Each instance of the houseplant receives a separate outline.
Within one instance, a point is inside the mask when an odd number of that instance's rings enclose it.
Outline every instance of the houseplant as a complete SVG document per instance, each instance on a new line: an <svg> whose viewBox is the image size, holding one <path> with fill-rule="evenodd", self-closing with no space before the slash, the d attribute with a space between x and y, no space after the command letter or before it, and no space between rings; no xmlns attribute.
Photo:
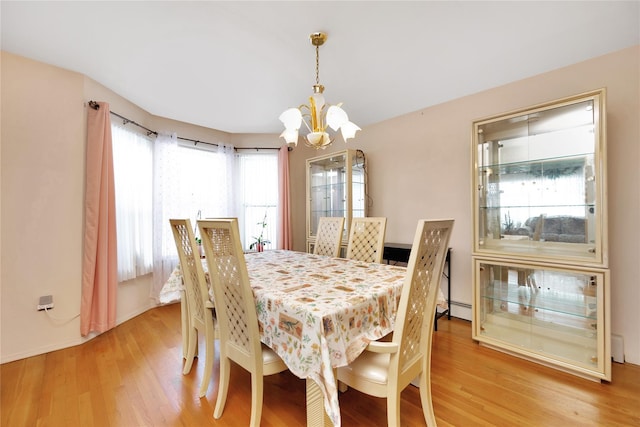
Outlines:
<svg viewBox="0 0 640 427"><path fill-rule="evenodd" d="M264 245L272 243L264 237L265 230L267 226L266 217L267 219L267 213L266 210L262 221L257 223L260 227L260 235L257 237L253 236L254 242L250 244L249 249L254 251L254 247L257 252L262 252L264 249Z"/></svg>
<svg viewBox="0 0 640 427"><path fill-rule="evenodd" d="M202 258L204 258L204 251L201 238L197 237L195 237L195 241L198 248L199 256Z"/></svg>

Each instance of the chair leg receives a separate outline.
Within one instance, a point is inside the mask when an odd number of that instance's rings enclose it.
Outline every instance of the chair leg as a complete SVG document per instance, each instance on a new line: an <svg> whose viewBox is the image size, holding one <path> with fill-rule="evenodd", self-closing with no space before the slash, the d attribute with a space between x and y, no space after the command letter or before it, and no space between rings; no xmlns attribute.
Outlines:
<svg viewBox="0 0 640 427"><path fill-rule="evenodd" d="M387 397L387 409L388 427L400 427L400 394L401 390L393 390L393 393L389 393Z"/></svg>
<svg viewBox="0 0 640 427"><path fill-rule="evenodd" d="M183 350L183 358L187 358L189 342L189 318L185 292L184 290L180 291L181 299L180 303L181 307L181 327Z"/></svg>
<svg viewBox="0 0 640 427"><path fill-rule="evenodd" d="M428 375L423 372L420 379L420 395L424 418L426 423L428 427L434 427L437 425L435 417L432 403L431 390L431 385L430 380Z"/></svg>
<svg viewBox="0 0 640 427"><path fill-rule="evenodd" d="M214 418L219 419L223 412L226 401L228 389L230 374L230 360L223 354L221 348L220 361L220 375L218 389L218 394L214 411Z"/></svg>
<svg viewBox="0 0 640 427"><path fill-rule="evenodd" d="M251 376L252 388L252 397L251 416L250 427L260 427L261 416L263 401L263 377L261 374L259 375L253 372Z"/></svg>
<svg viewBox="0 0 640 427"><path fill-rule="evenodd" d="M214 359L214 340L207 337L205 352L206 352L205 359L205 365L201 385L199 395L201 398L205 396L208 389L211 378Z"/></svg>
<svg viewBox="0 0 640 427"><path fill-rule="evenodd" d="M194 327L190 327L188 333L188 346L185 363L183 370L183 374L185 375L189 373L192 367L193 362L196 355L198 340L198 335L197 331Z"/></svg>

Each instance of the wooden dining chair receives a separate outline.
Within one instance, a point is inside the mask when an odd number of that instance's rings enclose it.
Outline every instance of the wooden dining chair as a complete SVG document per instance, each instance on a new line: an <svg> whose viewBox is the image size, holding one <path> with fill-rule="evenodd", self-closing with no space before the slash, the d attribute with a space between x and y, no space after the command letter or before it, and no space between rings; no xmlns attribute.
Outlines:
<svg viewBox="0 0 640 427"><path fill-rule="evenodd" d="M286 370L287 366L277 354L261 342L255 300L250 284L236 219L198 220L198 226L202 237L211 284L216 302L220 341L220 371L219 388L213 418L221 418L226 401L230 376L230 365L232 360L251 373L252 395L250 426L260 426L263 398L263 376L275 374Z"/></svg>
<svg viewBox="0 0 640 427"><path fill-rule="evenodd" d="M216 338L216 320L214 306L209 297L208 286L191 224L189 219L169 219L178 253L186 295L187 305L186 327L187 335L187 348L185 364L183 368L183 374L188 374L191 370L194 358L196 357L199 338L199 334L203 334L205 342L205 365L199 393L200 398L205 396L211 379L214 359L215 355L214 342Z"/></svg>
<svg viewBox="0 0 640 427"><path fill-rule="evenodd" d="M348 242L346 258L366 262L373 262L382 263L387 218L383 217L361 217L352 219Z"/></svg>
<svg viewBox="0 0 640 427"><path fill-rule="evenodd" d="M431 384L430 375L432 332L438 292L450 236L454 220L440 220L434 221L420 220L417 227L397 312L394 330L391 341L372 341L363 353L347 366L338 368L338 380L347 386L373 396L387 398L388 426L400 426L400 396L403 389L419 376L420 397L425 419L428 426L436 426L431 397Z"/></svg>
<svg viewBox="0 0 640 427"><path fill-rule="evenodd" d="M319 220L313 254L335 257L339 257L342 241L345 217L320 217Z"/></svg>

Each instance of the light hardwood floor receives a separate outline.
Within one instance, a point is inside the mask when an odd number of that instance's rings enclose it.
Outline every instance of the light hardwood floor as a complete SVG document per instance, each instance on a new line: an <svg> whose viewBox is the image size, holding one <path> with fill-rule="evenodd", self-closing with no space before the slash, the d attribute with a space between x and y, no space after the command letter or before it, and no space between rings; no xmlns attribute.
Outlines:
<svg viewBox="0 0 640 427"><path fill-rule="evenodd" d="M232 381L224 414L220 421L212 418L216 395L217 361L214 367L214 377L205 398L197 398L204 362L195 361L191 374L181 375L182 358L179 304L153 309L82 345L1 365L1 426L247 426L250 414L250 378L243 369L232 369ZM433 342L432 381L434 409L439 426L640 426L640 366L628 364L613 364L613 382L602 384L582 379L479 346L471 339L470 323L459 319L441 319ZM266 378L262 426L305 426L305 383L288 372ZM343 426L386 425L385 400L364 396L353 389L340 396ZM424 426L418 390L410 385L402 394L402 423L407 426Z"/></svg>

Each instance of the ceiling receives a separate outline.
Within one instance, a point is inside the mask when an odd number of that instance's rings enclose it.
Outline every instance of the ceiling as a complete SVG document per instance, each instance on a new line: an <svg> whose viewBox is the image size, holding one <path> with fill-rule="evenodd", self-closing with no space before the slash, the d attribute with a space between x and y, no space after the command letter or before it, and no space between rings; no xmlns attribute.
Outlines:
<svg viewBox="0 0 640 427"><path fill-rule="evenodd" d="M0 4L2 50L84 74L152 114L232 133L279 133L283 128L277 117L285 109L306 103L315 82L315 50L308 39L311 32L326 31L329 40L320 48L320 83L324 85L327 103L343 102L350 119L361 127L628 47L640 43L640 1L602 1L537 2L431 1L299 1L295 2L143 1L138 2L110 1L36 2L3 0Z"/></svg>

